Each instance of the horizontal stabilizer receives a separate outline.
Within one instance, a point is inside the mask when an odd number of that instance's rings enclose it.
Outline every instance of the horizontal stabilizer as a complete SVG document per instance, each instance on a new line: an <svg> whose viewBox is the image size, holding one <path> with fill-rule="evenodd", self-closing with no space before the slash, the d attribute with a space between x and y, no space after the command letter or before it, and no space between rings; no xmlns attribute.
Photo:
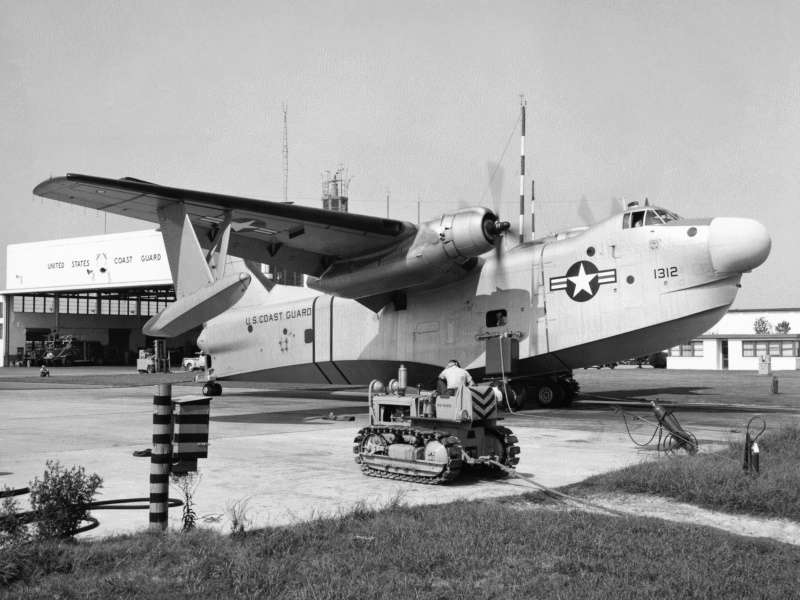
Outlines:
<svg viewBox="0 0 800 600"><path fill-rule="evenodd" d="M174 337L202 324L207 321L216 317L235 305L242 297L250 284L251 276L247 273L234 273L203 287L191 294L184 296L150 319L143 327L143 331L146 335L156 337Z"/></svg>

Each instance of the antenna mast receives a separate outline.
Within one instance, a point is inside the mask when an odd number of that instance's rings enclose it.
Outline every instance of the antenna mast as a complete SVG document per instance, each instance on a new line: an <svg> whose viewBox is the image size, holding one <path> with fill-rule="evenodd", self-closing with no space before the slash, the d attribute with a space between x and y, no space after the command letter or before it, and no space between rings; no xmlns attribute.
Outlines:
<svg viewBox="0 0 800 600"><path fill-rule="evenodd" d="M288 107L284 102L283 107L284 119L283 142L283 165L284 187L284 203L288 203L288 121L287 117Z"/></svg>
<svg viewBox="0 0 800 600"><path fill-rule="evenodd" d="M524 100L524 96L520 94L521 112L521 155L520 178L520 204L519 227L519 243L522 244L525 236L524 231L525 197L524 191L525 179L525 120L526 104Z"/></svg>

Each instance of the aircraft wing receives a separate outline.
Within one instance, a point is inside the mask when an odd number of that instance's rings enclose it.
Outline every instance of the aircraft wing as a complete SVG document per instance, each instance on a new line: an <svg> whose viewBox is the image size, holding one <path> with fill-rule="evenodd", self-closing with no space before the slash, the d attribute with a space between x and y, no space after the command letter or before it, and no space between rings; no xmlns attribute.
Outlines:
<svg viewBox="0 0 800 600"><path fill-rule="evenodd" d="M333 260L355 258L393 247L402 241L415 236L418 227L408 222L240 197L161 186L132 178L117 180L77 174L70 174L41 182L33 191L37 196L158 223L157 209L182 201L201 243L208 247L226 212L231 211L232 226L229 254L318 277Z"/></svg>

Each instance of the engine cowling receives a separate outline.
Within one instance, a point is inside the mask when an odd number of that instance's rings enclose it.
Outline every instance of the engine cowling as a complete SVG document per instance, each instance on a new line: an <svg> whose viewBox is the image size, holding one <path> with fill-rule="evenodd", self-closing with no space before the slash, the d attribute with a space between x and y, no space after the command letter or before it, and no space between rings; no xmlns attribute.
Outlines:
<svg viewBox="0 0 800 600"><path fill-rule="evenodd" d="M466 276L476 264L476 259L493 248L496 241L508 227L508 223L500 223L493 212L485 208L473 207L447 213L436 219L421 224L414 239L379 256L333 263L319 278L308 278L308 287L340 297L357 299L393 291L429 285L436 282L446 285Z"/></svg>
<svg viewBox="0 0 800 600"><path fill-rule="evenodd" d="M474 258L494 248L494 243L502 232L509 227L507 223L500 224L497 218L490 210L483 208L469 208L442 215L439 235L448 256L454 260Z"/></svg>

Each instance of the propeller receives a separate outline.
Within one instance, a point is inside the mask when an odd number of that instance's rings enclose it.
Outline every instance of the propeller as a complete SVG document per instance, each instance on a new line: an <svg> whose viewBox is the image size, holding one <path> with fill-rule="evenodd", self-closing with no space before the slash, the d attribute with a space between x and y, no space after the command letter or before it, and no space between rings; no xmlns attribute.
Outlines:
<svg viewBox="0 0 800 600"><path fill-rule="evenodd" d="M493 161L487 161L486 166L489 179L489 188L492 200L492 209L498 220L493 223L487 223L486 228L486 232L493 236L500 235L504 233L508 233L518 235L511 222L502 220L500 207L503 202L502 195L504 183L505 171L504 167L500 164ZM503 247L502 239L495 247L498 254L502 251Z"/></svg>
<svg viewBox="0 0 800 600"><path fill-rule="evenodd" d="M591 207L587 196L583 194L578 204L578 216L585 226L591 226L603 219L613 216L621 212L625 209L624 203L624 199L620 197L615 197L605 201L597 201L606 206L606 211L601 211L607 215L603 217L597 217Z"/></svg>

